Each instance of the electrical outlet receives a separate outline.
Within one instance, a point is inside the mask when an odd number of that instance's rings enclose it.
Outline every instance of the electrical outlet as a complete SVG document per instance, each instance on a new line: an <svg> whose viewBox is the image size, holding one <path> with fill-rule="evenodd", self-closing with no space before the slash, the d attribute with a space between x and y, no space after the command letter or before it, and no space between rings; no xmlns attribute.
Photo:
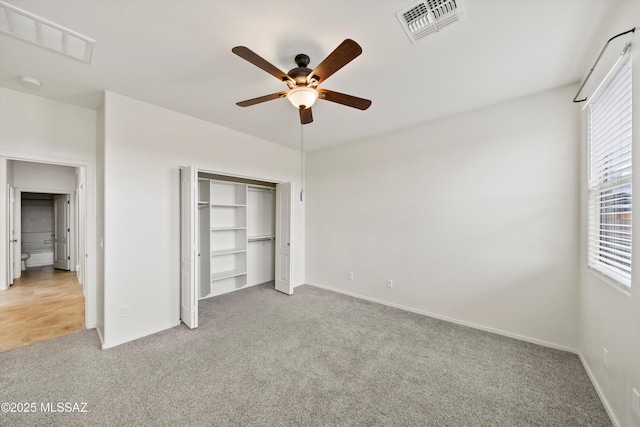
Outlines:
<svg viewBox="0 0 640 427"><path fill-rule="evenodd" d="M633 410L636 415L636 416L640 418L640 393L634 387L632 390L632 406Z"/></svg>
<svg viewBox="0 0 640 427"><path fill-rule="evenodd" d="M350 280L354 280L354 274L353 272L349 272L348 275L348 279Z"/></svg>
<svg viewBox="0 0 640 427"><path fill-rule="evenodd" d="M607 349L605 348L603 348L603 361L604 367L608 369L609 367L609 353Z"/></svg>
<svg viewBox="0 0 640 427"><path fill-rule="evenodd" d="M393 280L391 279L387 279L387 287L389 288L393 288Z"/></svg>
<svg viewBox="0 0 640 427"><path fill-rule="evenodd" d="M122 318L129 317L130 313L129 307L127 306L122 306L121 309L121 316Z"/></svg>

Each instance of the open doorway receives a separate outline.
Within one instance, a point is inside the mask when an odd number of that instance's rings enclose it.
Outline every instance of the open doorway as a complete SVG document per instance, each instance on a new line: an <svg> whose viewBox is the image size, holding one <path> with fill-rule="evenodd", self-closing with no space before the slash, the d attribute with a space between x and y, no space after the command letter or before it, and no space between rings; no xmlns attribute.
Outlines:
<svg viewBox="0 0 640 427"><path fill-rule="evenodd" d="M73 225L77 221L73 214L75 210L71 208L71 194L20 192L20 203L15 203L15 234L19 234L16 244L16 250L20 250L21 260L20 271L43 266L51 266L56 269L68 271L73 271L71 257L74 252L73 244L75 240L76 229ZM14 262L15 271L14 278L18 278L22 275L17 273L17 267Z"/></svg>
<svg viewBox="0 0 640 427"><path fill-rule="evenodd" d="M81 226L86 223L86 207L84 203L84 172L81 167L68 166L26 161L10 160L9 174L9 242L7 262L11 273L8 281L11 286L0 294L0 351L63 335L83 329L86 323L86 302L84 284L85 233Z"/></svg>

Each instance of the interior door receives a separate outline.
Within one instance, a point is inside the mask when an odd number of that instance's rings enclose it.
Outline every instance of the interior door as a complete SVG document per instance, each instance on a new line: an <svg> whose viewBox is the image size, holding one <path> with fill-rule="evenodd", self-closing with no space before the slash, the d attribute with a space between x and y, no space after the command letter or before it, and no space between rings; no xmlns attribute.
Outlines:
<svg viewBox="0 0 640 427"><path fill-rule="evenodd" d="M196 328L198 324L197 285L198 275L196 269L197 265L197 234L197 169L193 165L180 169L181 181L181 200L180 207L181 213L180 217L181 223L181 275L180 284L181 288L180 301L180 313L181 321L191 329Z"/></svg>
<svg viewBox="0 0 640 427"><path fill-rule="evenodd" d="M275 289L281 292L291 295L293 292L293 288L291 278L292 274L291 249L291 242L293 241L292 230L292 185L289 181L288 183L277 184L276 189L276 242Z"/></svg>
<svg viewBox="0 0 640 427"><path fill-rule="evenodd" d="M70 208L70 199L68 194L62 195L54 195L54 223L55 227L54 242L54 268L64 270L70 270L69 236L70 234L69 220Z"/></svg>
<svg viewBox="0 0 640 427"><path fill-rule="evenodd" d="M7 235L9 239L8 243L7 262L7 284L12 286L14 278L14 261L15 257L14 250L15 242L14 219L15 210L14 203L14 188L8 185L7 192L7 206L6 204L8 222L7 225ZM16 267L20 269L20 266Z"/></svg>
<svg viewBox="0 0 640 427"><path fill-rule="evenodd" d="M16 279L21 277L21 201L21 189L14 189L13 200L13 253L13 278Z"/></svg>

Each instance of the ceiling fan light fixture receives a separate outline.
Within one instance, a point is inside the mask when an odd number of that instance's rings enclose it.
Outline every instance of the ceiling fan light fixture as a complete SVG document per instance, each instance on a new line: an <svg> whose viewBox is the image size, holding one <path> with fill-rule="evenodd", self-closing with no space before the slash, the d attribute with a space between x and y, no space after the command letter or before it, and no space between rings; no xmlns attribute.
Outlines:
<svg viewBox="0 0 640 427"><path fill-rule="evenodd" d="M280 81L286 83L289 90L271 94L235 103L242 108L281 98L286 96L295 108L298 109L301 126L313 122L312 106L318 98L346 106L362 110L366 110L371 104L370 100L357 97L324 89L315 90L317 86L354 59L362 53L362 49L354 40L346 39L335 49L313 70L307 68L309 57L304 54L298 54L294 59L298 67L285 73L245 46L237 46L232 49L232 53L252 64L275 77Z"/></svg>
<svg viewBox="0 0 640 427"><path fill-rule="evenodd" d="M316 89L308 87L297 87L290 90L286 95L288 99L292 104L292 105L298 109L306 109L311 107L315 102L318 98L318 93Z"/></svg>

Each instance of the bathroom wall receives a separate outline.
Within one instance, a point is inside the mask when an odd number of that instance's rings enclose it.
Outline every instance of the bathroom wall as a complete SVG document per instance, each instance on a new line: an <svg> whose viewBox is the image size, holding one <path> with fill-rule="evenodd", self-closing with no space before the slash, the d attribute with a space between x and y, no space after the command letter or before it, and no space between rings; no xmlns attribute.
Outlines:
<svg viewBox="0 0 640 427"><path fill-rule="evenodd" d="M22 193L21 231L22 251L30 253L30 258L26 260L27 267L33 267L53 264L54 211L53 198L53 194L29 193Z"/></svg>

